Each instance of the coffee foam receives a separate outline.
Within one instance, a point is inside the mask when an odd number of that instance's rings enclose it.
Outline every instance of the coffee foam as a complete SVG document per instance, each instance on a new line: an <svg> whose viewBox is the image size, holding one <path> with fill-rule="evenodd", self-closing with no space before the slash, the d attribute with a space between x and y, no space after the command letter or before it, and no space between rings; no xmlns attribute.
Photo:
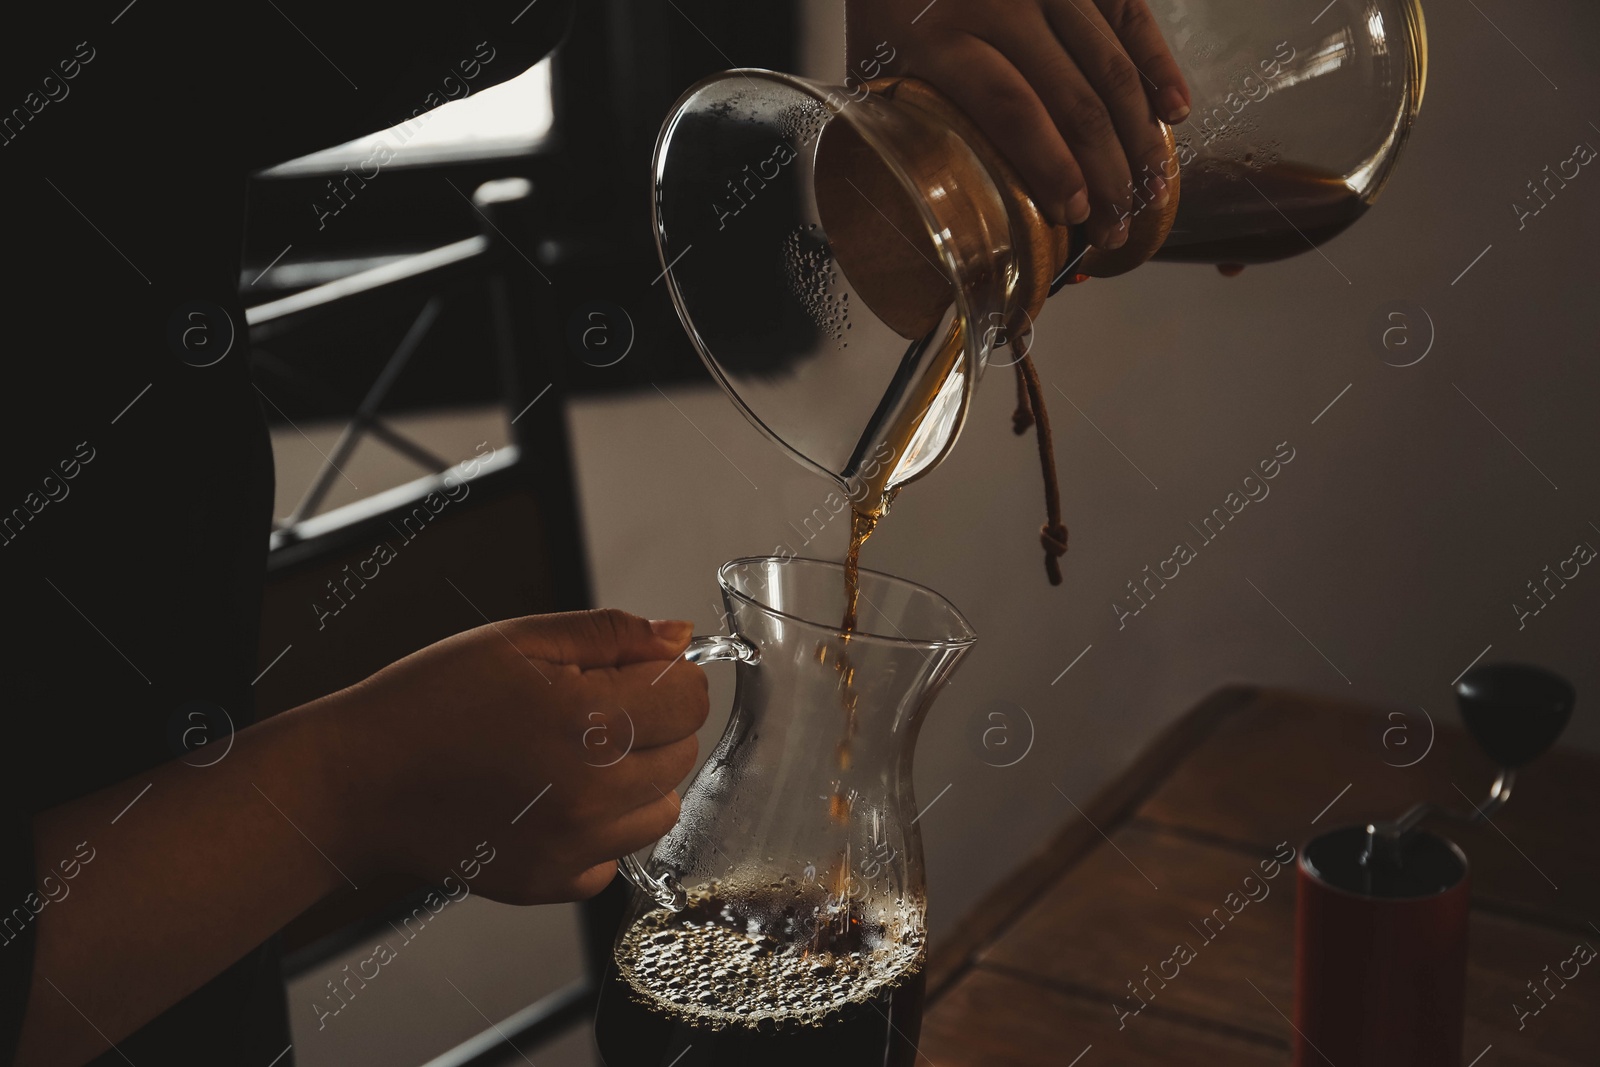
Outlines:
<svg viewBox="0 0 1600 1067"><path fill-rule="evenodd" d="M882 924L853 913L818 917L823 933L805 929L809 916L802 913L797 923L793 902L782 908L767 906L772 899L699 890L682 914L659 909L642 916L624 935L616 950L619 969L634 993L657 1010L682 1017L691 1024L712 1027L817 1026L845 1007L870 1001L916 973L923 960L924 939L920 905Z"/></svg>

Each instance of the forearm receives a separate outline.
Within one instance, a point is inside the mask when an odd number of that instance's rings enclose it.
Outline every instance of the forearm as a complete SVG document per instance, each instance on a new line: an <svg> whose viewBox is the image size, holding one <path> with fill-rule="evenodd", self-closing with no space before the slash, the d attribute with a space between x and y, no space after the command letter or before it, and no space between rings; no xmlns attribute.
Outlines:
<svg viewBox="0 0 1600 1067"><path fill-rule="evenodd" d="M335 712L335 696L292 710L238 733L226 757L205 768L178 761L40 813L34 820L36 869L41 879L87 841L94 859L77 870L68 893L38 910L32 985L17 1057L18 1065L78 1064L98 1055L242 957L319 898L367 873L370 850L360 832L365 795ZM21 951L8 943L0 951Z"/></svg>

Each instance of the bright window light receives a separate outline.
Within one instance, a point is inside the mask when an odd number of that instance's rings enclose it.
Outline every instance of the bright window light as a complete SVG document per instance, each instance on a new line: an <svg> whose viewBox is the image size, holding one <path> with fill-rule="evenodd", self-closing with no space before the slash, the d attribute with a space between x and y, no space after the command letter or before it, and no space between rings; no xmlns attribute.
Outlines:
<svg viewBox="0 0 1600 1067"><path fill-rule="evenodd" d="M322 173L372 160L381 146L386 145L391 153L388 166L402 166L528 151L549 135L553 122L551 66L548 58L512 79L427 111L405 123L279 164L261 172L266 177L283 177Z"/></svg>

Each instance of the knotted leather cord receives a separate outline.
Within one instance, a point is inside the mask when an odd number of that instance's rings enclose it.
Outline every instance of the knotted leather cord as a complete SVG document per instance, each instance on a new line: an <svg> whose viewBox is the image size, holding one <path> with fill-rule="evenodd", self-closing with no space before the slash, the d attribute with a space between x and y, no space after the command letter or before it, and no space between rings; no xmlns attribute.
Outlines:
<svg viewBox="0 0 1600 1067"><path fill-rule="evenodd" d="M1035 428L1046 499L1047 521L1041 528L1041 543L1045 553L1045 568L1051 585L1060 585L1063 581L1058 558L1068 550L1068 530L1061 520L1059 486L1051 431L1038 374L1029 356L1024 355L1015 363L1018 403L1013 415L1013 431L1020 435L1031 425Z"/></svg>
<svg viewBox="0 0 1600 1067"><path fill-rule="evenodd" d="M1034 420L1025 377L1020 360L1014 365L1017 392L1016 407L1013 413L1013 432L1020 435L1034 424Z"/></svg>

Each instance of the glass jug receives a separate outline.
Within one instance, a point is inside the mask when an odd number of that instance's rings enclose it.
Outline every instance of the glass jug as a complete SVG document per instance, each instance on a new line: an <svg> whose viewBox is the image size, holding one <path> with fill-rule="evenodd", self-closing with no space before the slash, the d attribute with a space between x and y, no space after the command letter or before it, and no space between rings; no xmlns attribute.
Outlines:
<svg viewBox="0 0 1600 1067"><path fill-rule="evenodd" d="M936 467L960 434L975 384L990 363L1017 364L1025 353L1030 325L1046 297L1068 283L1125 272L1152 258L1228 265L1265 262L1308 251L1343 231L1364 213L1388 180L1422 101L1426 67L1425 23L1417 0L1333 0L1319 13L1234 0L1149 0L1192 90L1192 112L1168 134L1170 200L1158 209L1134 187L1128 241L1115 251L1089 246L1080 229L1054 226L1043 217L1009 165L962 113L923 82L884 76L895 54L890 40L841 87L760 70L728 70L687 90L661 128L654 163L654 223L663 272L681 321L713 375L752 422L798 460L867 504Z"/></svg>
<svg viewBox="0 0 1600 1067"><path fill-rule="evenodd" d="M785 557L735 559L718 570L730 635L696 639L685 656L694 662L733 661L736 673L735 705L721 739L684 792L679 822L642 864L625 860L623 870L639 887L621 925L596 1017L596 1039L608 1067L817 1064L912 1065L920 1020L926 935L923 862L912 783L913 751L922 719L937 692L976 637L949 601L911 582L862 569L857 627L846 635L838 629L845 607L841 564Z"/></svg>

